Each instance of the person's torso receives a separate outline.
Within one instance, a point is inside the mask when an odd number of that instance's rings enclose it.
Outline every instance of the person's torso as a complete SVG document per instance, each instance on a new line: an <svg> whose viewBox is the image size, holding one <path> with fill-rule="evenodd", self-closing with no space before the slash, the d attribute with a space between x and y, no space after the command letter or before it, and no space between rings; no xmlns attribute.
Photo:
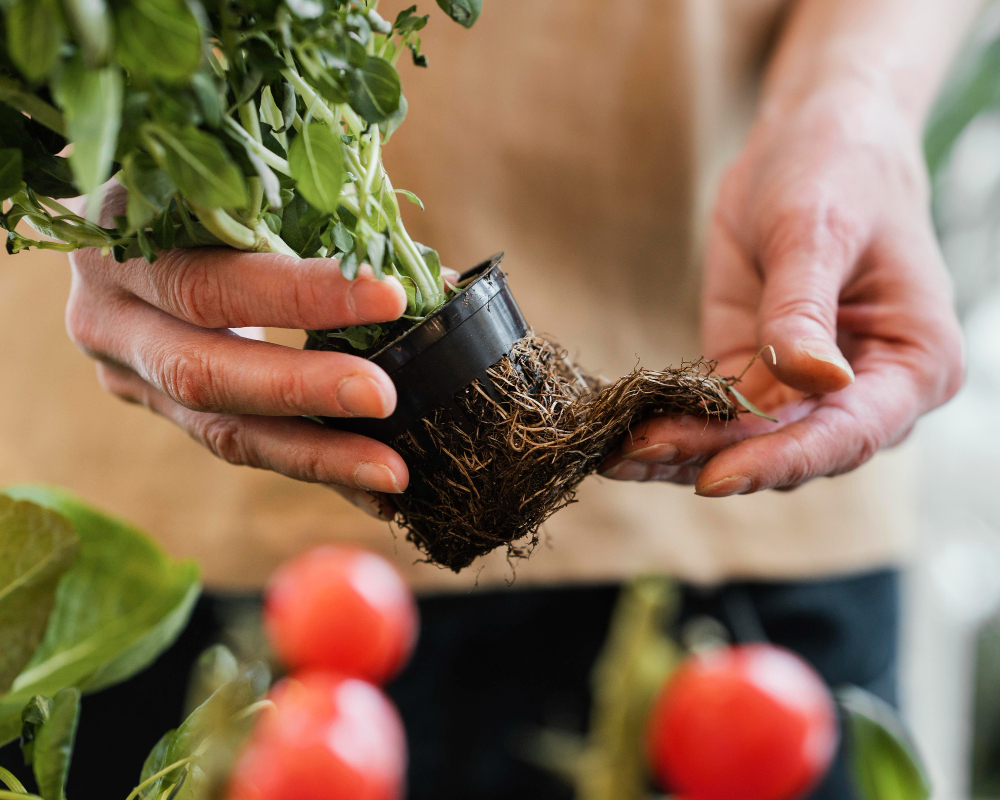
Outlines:
<svg viewBox="0 0 1000 800"><path fill-rule="evenodd" d="M701 355L696 335L698 236L721 164L736 151L752 111L754 81L783 7L782 0L648 0L623 4L605 0L488 0L477 26L465 31L431 8L431 24L422 32L429 70L402 69L410 116L385 150L394 184L419 194L428 210L403 210L415 238L439 249L446 264L462 270L500 249L514 292L533 327L559 340L585 367L615 377L641 361L652 368ZM102 393L89 366L66 339L59 322L69 280L62 256L35 254L3 259L0 275L0 332L6 344L0 363L8 379L0 384L0 483L38 479L68 486L152 531L175 554L199 558L211 583L223 586L258 586L281 560L314 542L336 540L358 542L391 556L419 588L454 589L509 580L512 570L500 552L458 577L418 561L416 549L352 508L327 489L219 462L165 422ZM862 566L892 557L905 524L898 504L906 478L877 467L834 481L817 482L796 493L710 501L694 497L689 488L614 483L592 478L582 485L579 503L553 516L533 557L517 566L518 582L603 580L656 569L707 582L731 575L797 575Z"/></svg>

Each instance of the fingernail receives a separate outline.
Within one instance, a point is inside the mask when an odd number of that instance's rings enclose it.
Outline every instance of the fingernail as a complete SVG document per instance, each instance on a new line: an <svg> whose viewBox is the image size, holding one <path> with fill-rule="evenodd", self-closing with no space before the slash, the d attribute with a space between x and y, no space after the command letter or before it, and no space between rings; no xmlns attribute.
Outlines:
<svg viewBox="0 0 1000 800"><path fill-rule="evenodd" d="M634 481L645 481L649 471L648 465L625 460L609 468L601 473L602 476L613 480Z"/></svg>
<svg viewBox="0 0 1000 800"><path fill-rule="evenodd" d="M336 394L337 401L343 411L350 416L358 416L384 418L390 413L390 404L380 384L367 375L350 375L341 380L337 387Z"/></svg>
<svg viewBox="0 0 1000 800"><path fill-rule="evenodd" d="M705 497L718 498L747 493L752 487L752 483L749 477L737 475L728 477L712 483L700 489L696 489L696 494Z"/></svg>
<svg viewBox="0 0 1000 800"><path fill-rule="evenodd" d="M677 460L680 454L679 448L672 444L664 443L647 446L622 455L626 458L633 461L644 462L654 462L666 464L672 464Z"/></svg>
<svg viewBox="0 0 1000 800"><path fill-rule="evenodd" d="M374 462L363 462L355 469L353 477L357 487L368 490L395 494L402 492L392 470L386 465Z"/></svg>
<svg viewBox="0 0 1000 800"><path fill-rule="evenodd" d="M811 358L828 363L842 370L852 383L856 377L850 364L835 346L828 341L823 339L810 337L801 339L798 344L800 350Z"/></svg>
<svg viewBox="0 0 1000 800"><path fill-rule="evenodd" d="M400 282L392 276L387 276L381 279L356 279L352 282L347 294L347 303L350 310L359 319L369 321L385 321L395 312L396 317L405 308L407 301L405 290ZM386 287L390 287L396 295L397 305L395 309L388 308Z"/></svg>

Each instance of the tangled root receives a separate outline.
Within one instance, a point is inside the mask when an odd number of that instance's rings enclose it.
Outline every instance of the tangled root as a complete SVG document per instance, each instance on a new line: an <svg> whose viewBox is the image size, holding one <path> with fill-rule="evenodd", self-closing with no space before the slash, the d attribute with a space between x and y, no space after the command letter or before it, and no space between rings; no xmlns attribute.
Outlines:
<svg viewBox="0 0 1000 800"><path fill-rule="evenodd" d="M395 521L429 560L458 572L497 547L506 546L510 557L526 558L536 543L539 527L551 514L575 501L575 489L583 478L595 471L634 422L650 414L691 415L722 420L734 419L738 410L728 394L729 381L713 374L714 364L701 361L659 371L639 369L611 384L583 374L562 349L530 333L487 372L492 386L477 381L456 396L456 409L441 410L421 421L422 429L405 433L391 443L412 468L409 490L392 498L398 512Z"/></svg>

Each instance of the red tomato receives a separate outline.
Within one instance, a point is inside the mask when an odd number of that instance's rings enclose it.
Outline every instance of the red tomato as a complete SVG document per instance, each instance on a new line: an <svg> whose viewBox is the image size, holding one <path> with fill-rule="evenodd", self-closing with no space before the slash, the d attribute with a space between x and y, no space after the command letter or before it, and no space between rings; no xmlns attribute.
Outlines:
<svg viewBox="0 0 1000 800"><path fill-rule="evenodd" d="M814 669L793 653L770 645L758 644L719 649L687 660L667 684L654 705L649 726L649 755L656 775L662 784L681 794L703 800L790 800L801 797L824 775L834 755L838 737L835 709L828 689Z"/></svg>
<svg viewBox="0 0 1000 800"><path fill-rule="evenodd" d="M399 800L403 797L406 765L406 741L402 723L393 705L377 687L359 679L322 672L306 672L280 682L269 693L276 707L260 716L248 746L235 763L226 800Z"/></svg>
<svg viewBox="0 0 1000 800"><path fill-rule="evenodd" d="M309 551L285 564L272 578L267 591L265 607L265 625L270 641L280 657L289 667L328 669L381 683L393 677L406 662L416 642L418 623L417 608L411 592L395 568L382 557L360 549L337 546L322 546Z"/></svg>

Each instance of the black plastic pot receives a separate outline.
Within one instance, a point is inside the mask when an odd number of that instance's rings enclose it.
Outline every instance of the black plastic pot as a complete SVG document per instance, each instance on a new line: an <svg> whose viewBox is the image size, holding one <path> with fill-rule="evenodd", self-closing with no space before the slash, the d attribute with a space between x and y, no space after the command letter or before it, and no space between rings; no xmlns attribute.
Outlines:
<svg viewBox="0 0 1000 800"><path fill-rule="evenodd" d="M334 427L359 433L387 443L408 430L416 430L420 420L439 409L447 409L458 425L470 423L455 402L455 395L478 379L483 389L492 395L493 387L486 370L510 352L513 345L527 333L528 327L499 266L504 255L502 251L463 274L460 280L474 279L462 292L416 326L368 358L386 371L397 389L397 408L387 419L349 418L325 418L325 422Z"/></svg>

